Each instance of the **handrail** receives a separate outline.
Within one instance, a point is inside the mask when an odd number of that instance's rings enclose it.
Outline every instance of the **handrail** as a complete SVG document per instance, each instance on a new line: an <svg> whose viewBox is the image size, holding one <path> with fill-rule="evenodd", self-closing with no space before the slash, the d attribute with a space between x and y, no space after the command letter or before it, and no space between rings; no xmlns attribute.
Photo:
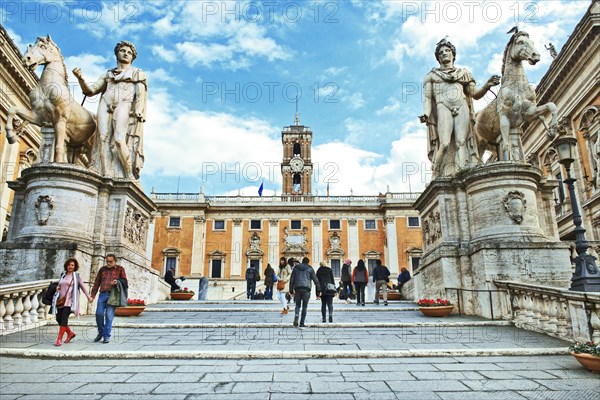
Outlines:
<svg viewBox="0 0 600 400"><path fill-rule="evenodd" d="M57 281L57 279L45 279L47 280L42 280L20 283L0 285L0 295L8 294L21 291L28 290L44 289L53 281Z"/></svg>
<svg viewBox="0 0 600 400"><path fill-rule="evenodd" d="M488 292L489 296L489 301L491 320L495 320L494 316L492 298L492 292L500 292L505 293L505 290L482 289L475 289L453 288L445 288L445 291L452 290L457 291L457 297L459 312L459 316L462 316L462 311L461 300L463 297L463 292ZM460 292L460 298L458 295Z"/></svg>

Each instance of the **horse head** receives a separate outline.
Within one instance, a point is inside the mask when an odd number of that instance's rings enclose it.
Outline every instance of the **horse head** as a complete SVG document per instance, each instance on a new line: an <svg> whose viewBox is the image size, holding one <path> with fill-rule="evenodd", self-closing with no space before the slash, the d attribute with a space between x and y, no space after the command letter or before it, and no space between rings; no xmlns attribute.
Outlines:
<svg viewBox="0 0 600 400"><path fill-rule="evenodd" d="M23 59L24 64L30 69L34 70L40 65L45 65L54 61L62 61L62 58L59 47L54 43L49 35L46 37L38 37L36 41L33 45L29 45Z"/></svg>

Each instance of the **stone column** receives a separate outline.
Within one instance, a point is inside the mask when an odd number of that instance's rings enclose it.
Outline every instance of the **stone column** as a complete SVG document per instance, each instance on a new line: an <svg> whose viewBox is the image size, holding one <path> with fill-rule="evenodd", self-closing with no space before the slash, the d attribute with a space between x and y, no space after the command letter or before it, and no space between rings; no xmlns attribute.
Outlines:
<svg viewBox="0 0 600 400"><path fill-rule="evenodd" d="M242 266L243 262L242 247L242 240L243 236L242 227L242 220L238 218L234 218L233 221L232 235L231 250L231 266L230 273L231 277L241 277Z"/></svg>
<svg viewBox="0 0 600 400"><path fill-rule="evenodd" d="M313 266L318 265L317 263L323 260L323 251L324 245L322 236L321 219L314 218L312 225L312 256Z"/></svg>
<svg viewBox="0 0 600 400"><path fill-rule="evenodd" d="M276 263L278 266L279 259L281 256L279 250L279 219L270 219L269 222L268 247L268 258L274 267Z"/></svg>
<svg viewBox="0 0 600 400"><path fill-rule="evenodd" d="M204 274L204 239L205 235L206 219L200 215L195 215L194 218L193 241L192 247L191 268L191 273L193 277L197 277L200 274Z"/></svg>
<svg viewBox="0 0 600 400"><path fill-rule="evenodd" d="M354 218L348 218L348 256L352 261L354 267L360 257L359 251L359 242L357 220Z"/></svg>
<svg viewBox="0 0 600 400"><path fill-rule="evenodd" d="M397 237L396 226L394 217L386 217L386 236L387 244L386 265L390 271L391 275L393 276L397 275L399 270L398 263L398 252Z"/></svg>

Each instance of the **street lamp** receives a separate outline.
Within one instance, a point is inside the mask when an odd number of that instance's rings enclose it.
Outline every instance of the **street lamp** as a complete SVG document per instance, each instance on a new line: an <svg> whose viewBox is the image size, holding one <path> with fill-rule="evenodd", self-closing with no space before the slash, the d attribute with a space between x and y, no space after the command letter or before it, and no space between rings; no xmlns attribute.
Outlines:
<svg viewBox="0 0 600 400"><path fill-rule="evenodd" d="M576 157L576 151L577 139L570 135L566 134L558 137L553 144L559 158L559 163L565 167L567 176L564 182L568 187L572 210L573 221L575 226L574 232L576 237L575 241L577 256L574 261L576 267L571 281L570 291L593 292L600 292L600 272L595 262L595 257L587 253L589 246L585 236L586 231L582 226L582 220L576 197L574 185L575 179L571 177L570 168Z"/></svg>

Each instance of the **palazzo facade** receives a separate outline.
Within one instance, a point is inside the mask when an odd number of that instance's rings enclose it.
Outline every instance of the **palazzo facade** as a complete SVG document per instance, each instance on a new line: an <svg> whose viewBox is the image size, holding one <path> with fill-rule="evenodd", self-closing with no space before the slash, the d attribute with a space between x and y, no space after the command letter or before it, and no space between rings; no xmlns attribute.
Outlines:
<svg viewBox="0 0 600 400"><path fill-rule="evenodd" d="M324 196L312 195L311 128L299 124L297 117L294 124L282 129L282 194L275 196L206 196L202 193L175 194L165 193L152 193L151 197L159 209L155 220L152 241L152 266L162 274L171 266L176 267L176 274L194 278L202 275L215 280L242 280L246 270L251 264L263 272L268 262L275 268L280 257L309 258L316 268L320 261L328 262L337 278L345 259L350 258L354 266L360 258L372 269L379 258L388 267L394 278L402 266L412 270L417 268L422 251L421 225L417 211L411 206L420 193L389 193L372 196Z"/></svg>

